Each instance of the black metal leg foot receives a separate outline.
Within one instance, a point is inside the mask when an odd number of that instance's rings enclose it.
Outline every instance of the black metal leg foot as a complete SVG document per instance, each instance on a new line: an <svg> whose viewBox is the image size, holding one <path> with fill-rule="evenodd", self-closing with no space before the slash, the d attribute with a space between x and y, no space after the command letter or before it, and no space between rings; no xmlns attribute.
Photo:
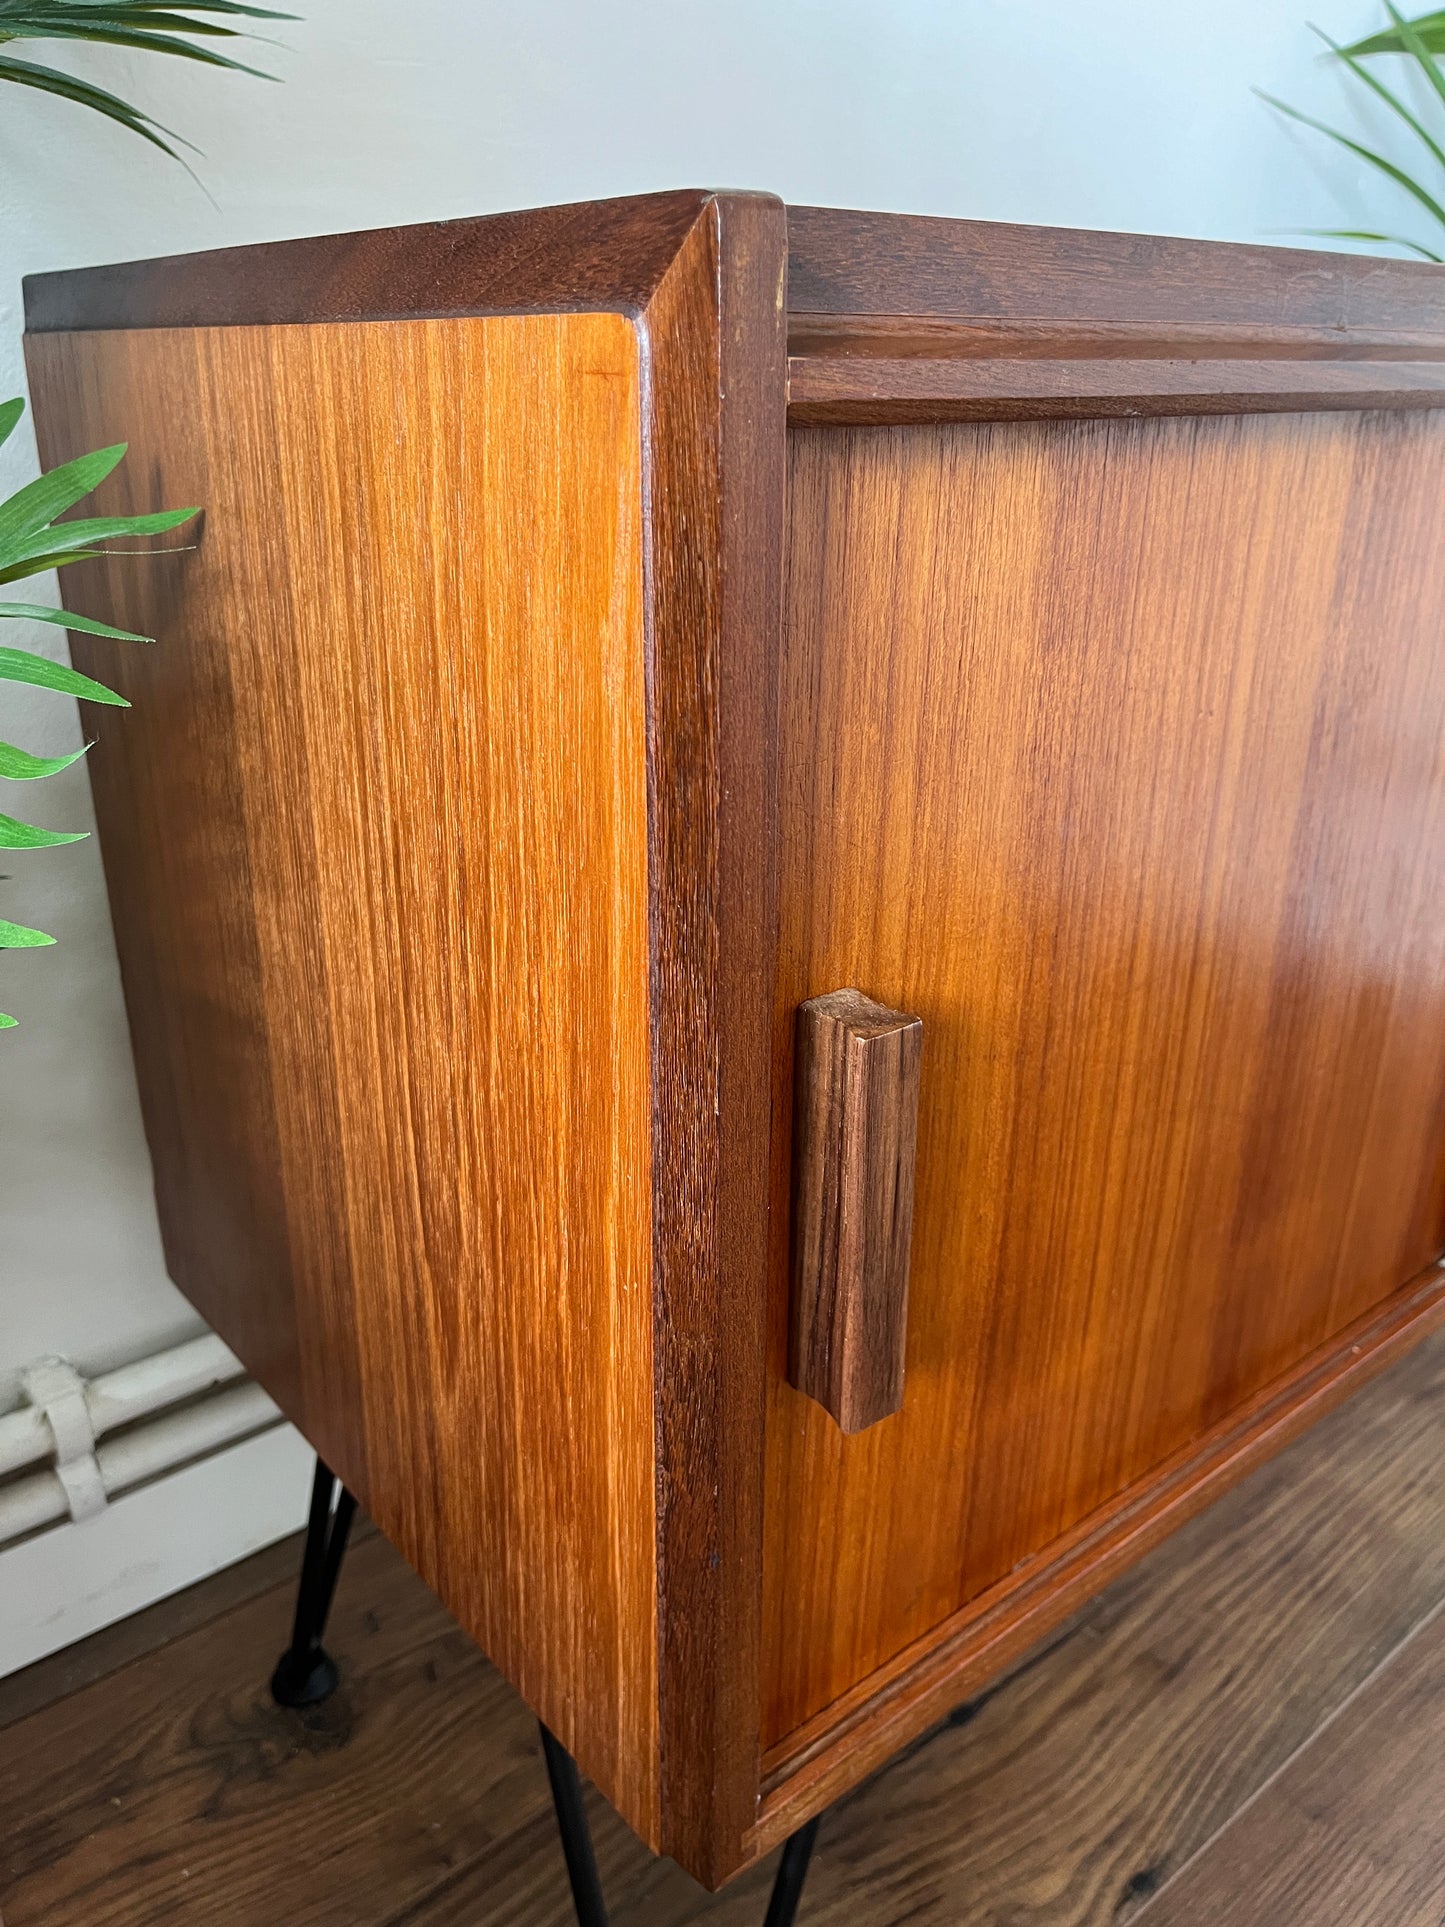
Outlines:
<svg viewBox="0 0 1445 1927"><path fill-rule="evenodd" d="M337 1669L321 1643L355 1508L354 1498L318 1456L316 1467L291 1643L278 1662L269 1686L276 1703L289 1708L309 1707L327 1699L339 1683Z"/></svg>
<svg viewBox="0 0 1445 1927"><path fill-rule="evenodd" d="M579 1927L607 1927L607 1913L582 1797L578 1769L570 1753L544 1725L539 1723L544 1756Z"/></svg>
<svg viewBox="0 0 1445 1927"><path fill-rule="evenodd" d="M816 1816L792 1835L785 1843L763 1927L792 1927L798 1908L820 1820Z"/></svg>
<svg viewBox="0 0 1445 1927"><path fill-rule="evenodd" d="M572 1756L543 1723L538 1725L579 1927L607 1927L607 1913L582 1797L578 1770ZM785 1843L763 1927L793 1927L820 1820L814 1818L792 1835Z"/></svg>

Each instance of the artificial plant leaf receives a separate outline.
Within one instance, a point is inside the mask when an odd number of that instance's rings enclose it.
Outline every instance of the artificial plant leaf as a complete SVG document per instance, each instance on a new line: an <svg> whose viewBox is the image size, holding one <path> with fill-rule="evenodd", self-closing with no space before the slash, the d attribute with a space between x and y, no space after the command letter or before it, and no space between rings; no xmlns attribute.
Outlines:
<svg viewBox="0 0 1445 1927"><path fill-rule="evenodd" d="M30 685L113 706L130 707L128 700L74 669L22 650L0 646L0 680Z"/></svg>
<svg viewBox="0 0 1445 1927"><path fill-rule="evenodd" d="M56 941L54 937L37 929L17 924L0 917L0 949L32 948L53 945Z"/></svg>
<svg viewBox="0 0 1445 1927"><path fill-rule="evenodd" d="M0 777L12 780L41 779L58 773L78 760L86 753L86 748L58 757L40 757L9 743L0 742Z"/></svg>
<svg viewBox="0 0 1445 1927"><path fill-rule="evenodd" d="M97 111L137 134L172 158L181 159L171 141L187 146L191 145L117 96L55 69L7 56L0 56L0 82L6 81L45 91ZM3 38L3 23L0 23L0 38Z"/></svg>
<svg viewBox="0 0 1445 1927"><path fill-rule="evenodd" d="M23 414L25 405L23 398L17 397L0 405L0 446L5 443Z"/></svg>
<svg viewBox="0 0 1445 1927"><path fill-rule="evenodd" d="M0 619L26 619L55 625L70 631L89 634L110 639L143 642L151 642L155 638L138 632L132 632L50 605L33 605L21 603L0 602Z"/></svg>
<svg viewBox="0 0 1445 1927"><path fill-rule="evenodd" d="M1396 26L1367 37L1349 45L1343 51L1355 56L1364 56L1407 51ZM1417 16L1411 23L1428 49L1435 53L1445 52L1445 9Z"/></svg>
<svg viewBox="0 0 1445 1927"><path fill-rule="evenodd" d="M52 831L27 823L0 813L0 849L31 849L52 847L76 842L85 838L86 832L75 833Z"/></svg>
<svg viewBox="0 0 1445 1927"><path fill-rule="evenodd" d="M1440 225L1445 229L1445 209L1418 183L1407 173L1383 156L1357 142L1325 123L1294 108L1272 96L1261 92L1260 97L1287 116L1325 135L1366 161L1401 186L1426 208Z"/></svg>
<svg viewBox="0 0 1445 1927"><path fill-rule="evenodd" d="M0 556L13 543L40 530L86 496L115 469L127 451L127 444L120 443L77 458L38 477L0 504Z"/></svg>

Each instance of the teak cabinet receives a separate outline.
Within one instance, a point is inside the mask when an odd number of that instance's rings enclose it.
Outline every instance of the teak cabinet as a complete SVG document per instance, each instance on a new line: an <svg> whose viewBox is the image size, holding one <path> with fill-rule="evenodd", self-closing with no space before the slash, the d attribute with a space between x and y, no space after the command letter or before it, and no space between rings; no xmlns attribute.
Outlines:
<svg viewBox="0 0 1445 1927"><path fill-rule="evenodd" d="M32 278L27 349L44 460L126 438L131 456L99 496L117 510L205 504L193 551L65 573L76 608L160 636L154 647L73 644L135 707L93 715L93 778L170 1271L636 1830L717 1884L883 1761L1158 1537L1440 1319L1445 1282L1445 272L1378 259L796 208L763 196L683 193Z"/></svg>

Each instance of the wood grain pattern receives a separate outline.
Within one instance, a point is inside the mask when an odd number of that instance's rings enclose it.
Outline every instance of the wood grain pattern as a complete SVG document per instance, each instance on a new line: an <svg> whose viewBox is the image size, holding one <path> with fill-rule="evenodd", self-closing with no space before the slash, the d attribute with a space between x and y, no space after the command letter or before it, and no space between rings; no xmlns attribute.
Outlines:
<svg viewBox="0 0 1445 1927"><path fill-rule="evenodd" d="M846 1434L862 1431L902 1406L922 1026L917 1019L886 1009L852 989L807 1000L799 1008L797 1022L789 1378L823 1407Z"/></svg>
<svg viewBox="0 0 1445 1927"><path fill-rule="evenodd" d="M788 206L789 309L796 328L800 316L871 315L1110 323L1174 330L1175 326L1301 332L1344 339L1385 329L1398 338L1445 333L1445 269L1375 256L828 208Z"/></svg>
<svg viewBox="0 0 1445 1927"><path fill-rule="evenodd" d="M1136 1918L1445 1595L1445 1343L1434 1340L1119 1580L1057 1638L825 1818L807 1890L807 1920L833 1927L891 1927L902 1915L927 1927L1012 1918L1036 1927L1113 1927ZM289 1621L296 1551L283 1578L270 1554L242 1569L127 1623L138 1657L117 1669L76 1648L77 1690L37 1699L27 1675L0 1683L0 1724L17 1698L31 1713L0 1744L0 1902L8 1927L125 1927L283 1919L309 1927L408 1922L408 1927L566 1927L571 1918L533 1721L463 1633L381 1539L354 1545L342 1576L331 1632L344 1683L332 1705L297 1718L270 1705L263 1682ZM743 1876L721 1901L707 1898L673 1863L652 1859L598 1797L588 1801L616 1927L758 1927L772 1866ZM1432 1827L1417 1838L1421 1871L1434 1864ZM234 1593L221 1617L206 1603L218 1586ZM1382 1735L1381 1759L1409 1733Z"/></svg>
<svg viewBox="0 0 1445 1927"><path fill-rule="evenodd" d="M1321 409L1438 408L1445 405L1445 361L1347 360L1318 358L1210 359L1094 357L1035 358L810 356L790 359L789 419L796 423L864 424L995 419L1066 419L1113 416L1231 414Z"/></svg>
<svg viewBox="0 0 1445 1927"><path fill-rule="evenodd" d="M792 431L776 1074L785 1090L794 1005L831 984L852 982L923 1019L931 1044L921 1110L906 1404L890 1424L850 1440L784 1381L786 1249L776 1237L765 1586L764 1733L778 1771L788 1736L1112 1502L1119 1501L1424 1271L1445 1244L1445 944L1433 897L1445 850L1445 661L1437 646L1445 586L1431 515L1445 432L1433 417L1367 415L1079 425ZM783 1145L775 1152L775 1213L789 1181Z"/></svg>
<svg viewBox="0 0 1445 1927"><path fill-rule="evenodd" d="M96 787L172 1269L644 1835L714 1884L921 1729L923 1721L1440 1315L1445 1224L1445 959L1428 911L1445 835L1436 395L1445 363L1445 272L1357 257L853 214L691 191L31 279L26 307L47 458L127 435L135 448L114 505L204 500L209 522L196 555L66 583L84 607L181 638L126 666L138 709L102 720ZM785 1384L793 1008L854 981L929 1024L906 1398L895 1419L849 1440Z"/></svg>
<svg viewBox="0 0 1445 1927"><path fill-rule="evenodd" d="M651 301L645 323L650 374L648 509L649 798L654 1078L654 1297L658 1482L658 1578L665 1849L713 1885L737 1867L756 1810L758 1677L772 972L775 945L776 721L785 458L782 204L766 196L728 195L711 202Z"/></svg>
<svg viewBox="0 0 1445 1927"><path fill-rule="evenodd" d="M1445 1915L1445 1857L1440 1850L1440 1813L1445 1784L1445 1614L1444 1607L1365 1686L1328 1729L1228 1827L1161 1897L1150 1915L1151 1927L1262 1927L1282 1921L1310 1922L1310 1927L1355 1927L1374 1920L1395 1927L1438 1927Z"/></svg>
<svg viewBox="0 0 1445 1927"><path fill-rule="evenodd" d="M641 1832L658 1838L657 1705L639 352L631 323L601 316L39 336L29 346L46 462L128 435L132 454L106 498L118 508L194 499L208 511L197 551L147 567L94 565L85 604L167 639L150 650L76 652L136 703L97 719L96 794L171 1273Z"/></svg>
<svg viewBox="0 0 1445 1927"><path fill-rule="evenodd" d="M678 191L242 247L29 276L25 280L26 332L262 325L591 310L641 316L689 233L714 198L702 189Z"/></svg>

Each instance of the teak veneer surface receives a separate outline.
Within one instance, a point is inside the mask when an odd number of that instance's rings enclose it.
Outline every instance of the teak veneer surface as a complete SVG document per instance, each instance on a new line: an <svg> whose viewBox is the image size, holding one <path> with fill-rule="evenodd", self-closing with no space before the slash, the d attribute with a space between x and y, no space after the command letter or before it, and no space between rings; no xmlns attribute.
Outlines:
<svg viewBox="0 0 1445 1927"><path fill-rule="evenodd" d="M31 278L28 351L45 460L129 438L103 504L205 504L194 554L65 572L78 607L163 636L148 653L77 642L79 659L136 696L134 711L99 716L92 771L171 1270L640 1833L715 1885L919 1733L1162 1534L1445 1313L1445 928L1430 913L1445 844L1445 567L1436 538L1445 393L1445 270L1338 255L784 207L770 196L683 192ZM925 1025L904 1409L851 1440L785 1380L792 1025L799 1002L850 983Z"/></svg>
<svg viewBox="0 0 1445 1927"><path fill-rule="evenodd" d="M207 523L193 554L105 565L91 604L168 641L153 648L74 650L136 705L96 716L95 782L171 1273L535 1706L589 1759L589 1771L645 1832L656 1830L656 1663L646 856L637 339L622 318L589 317L62 335L31 343L46 462L129 436L131 454L105 499L127 509L202 501Z"/></svg>
<svg viewBox="0 0 1445 1927"><path fill-rule="evenodd" d="M1445 430L1437 417L1370 416L793 431L790 440L788 584L783 672L777 1083L787 1086L796 1005L840 982L921 1017L925 1032L904 1410L851 1439L786 1381L785 1242L777 1238L765 1573L765 1743L776 1742L1210 1428L1429 1265L1445 1242L1445 942L1437 886L1445 865L1445 563L1434 530ZM775 1222L783 1219L789 1145L776 1139Z"/></svg>

